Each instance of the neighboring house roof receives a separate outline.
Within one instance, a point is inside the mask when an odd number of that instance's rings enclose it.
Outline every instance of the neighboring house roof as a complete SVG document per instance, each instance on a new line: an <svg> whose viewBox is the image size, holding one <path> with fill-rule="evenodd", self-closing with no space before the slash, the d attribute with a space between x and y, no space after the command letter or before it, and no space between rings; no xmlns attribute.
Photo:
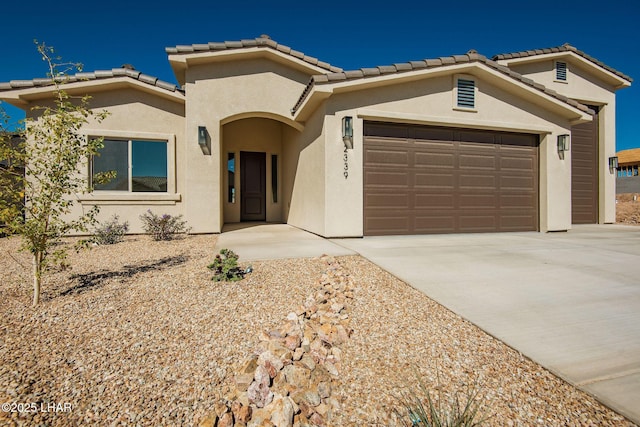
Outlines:
<svg viewBox="0 0 640 427"><path fill-rule="evenodd" d="M630 164L640 164L640 148L633 149L623 150L617 153L618 161L619 165Z"/></svg>
<svg viewBox="0 0 640 427"><path fill-rule="evenodd" d="M127 65L122 67L109 70L102 70L91 72L81 72L61 77L56 80L60 83L71 83L120 77L127 77L171 92L182 91L179 87L173 84L160 80L156 77L151 76L140 72ZM51 78L38 78L30 80L13 80L9 82L0 83L0 91L6 91L42 87L51 86L54 84Z"/></svg>
<svg viewBox="0 0 640 427"><path fill-rule="evenodd" d="M581 57L604 69L629 82L633 81L631 77L607 65L573 46L568 43L566 43L561 46L548 48L530 50L517 52L500 54L496 55L492 58L494 61L515 59L547 54L567 52L572 52Z"/></svg>
<svg viewBox="0 0 640 427"><path fill-rule="evenodd" d="M301 52L294 50L287 46L278 43L273 40L267 35L262 35L255 39L248 39L237 41L211 42L204 44L181 45L165 48L166 54L189 54L205 52L214 52L255 47L262 48L270 48L303 61L309 64L325 69L330 72L340 72L342 69L325 62L321 61L314 57L308 56Z"/></svg>
<svg viewBox="0 0 640 427"><path fill-rule="evenodd" d="M558 93L514 71L507 67L489 59L473 50L466 54L435 58L370 68L363 68L351 71L330 73L312 76L304 91L292 110L292 115L299 109L315 85L329 84L344 81L362 79L409 72L466 63L481 63L511 78L521 82L574 107L585 112L593 113L589 108L572 99Z"/></svg>

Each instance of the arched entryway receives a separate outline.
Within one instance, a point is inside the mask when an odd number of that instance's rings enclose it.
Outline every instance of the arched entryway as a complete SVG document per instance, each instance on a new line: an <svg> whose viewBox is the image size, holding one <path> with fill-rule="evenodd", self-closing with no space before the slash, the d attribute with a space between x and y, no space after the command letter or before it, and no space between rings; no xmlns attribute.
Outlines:
<svg viewBox="0 0 640 427"><path fill-rule="evenodd" d="M288 124L270 117L245 117L226 121L222 126L221 132L222 138L222 171L223 223L233 223L251 221L282 223L287 221L289 206L297 164L297 154L295 141L299 134L298 130Z"/></svg>

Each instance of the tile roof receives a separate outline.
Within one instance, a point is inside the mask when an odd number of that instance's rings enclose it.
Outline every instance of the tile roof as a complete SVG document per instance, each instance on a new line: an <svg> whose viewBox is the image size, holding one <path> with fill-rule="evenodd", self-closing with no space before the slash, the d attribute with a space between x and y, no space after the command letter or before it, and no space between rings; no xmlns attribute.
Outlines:
<svg viewBox="0 0 640 427"><path fill-rule="evenodd" d="M628 164L630 163L635 164L640 164L640 148L634 148L636 149L631 149L619 151L617 154L619 165Z"/></svg>
<svg viewBox="0 0 640 427"><path fill-rule="evenodd" d="M327 70L331 72L342 72L341 68L333 66L314 57L308 56L301 52L294 50L287 46L278 43L273 40L267 35L263 35L254 39L248 39L237 41L211 42L204 44L181 45L165 48L166 54L186 54L238 49L253 47L266 48L270 48L301 60L310 64Z"/></svg>
<svg viewBox="0 0 640 427"><path fill-rule="evenodd" d="M163 81L157 78L140 72L134 69L130 66L122 66L124 67L107 70L100 70L92 72L79 72L72 75L68 75L58 79L59 83L70 83L121 77L128 77L149 85L173 92L181 92L180 88L174 84ZM0 83L0 91L5 91L48 86L53 85L53 81L49 78L37 78L30 80L13 80L9 82Z"/></svg>
<svg viewBox="0 0 640 427"><path fill-rule="evenodd" d="M429 69L458 64L469 63L481 63L510 77L585 112L594 113L587 107L574 100L569 98L530 79L478 53L474 50L470 50L467 54L449 56L395 64L388 66L380 66L372 68L364 68L357 70L330 73L312 76L304 91L292 110L292 116L299 109L316 84L325 84L351 80L362 79L392 74L397 74L425 69Z"/></svg>
<svg viewBox="0 0 640 427"><path fill-rule="evenodd" d="M556 47L539 49L517 52L500 54L496 55L492 58L494 61L521 58L545 54L565 52L572 52L625 80L632 82L632 78L624 73L618 71L571 45L566 43L561 46Z"/></svg>

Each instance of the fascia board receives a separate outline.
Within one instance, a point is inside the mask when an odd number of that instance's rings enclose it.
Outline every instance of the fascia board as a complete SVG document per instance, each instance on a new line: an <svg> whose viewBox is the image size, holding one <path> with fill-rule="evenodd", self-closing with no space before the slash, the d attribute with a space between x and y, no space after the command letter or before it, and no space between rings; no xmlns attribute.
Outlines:
<svg viewBox="0 0 640 427"><path fill-rule="evenodd" d="M118 77L113 79L95 80L62 84L60 88L70 95L87 95L100 92L128 87L158 96L181 104L185 104L185 98L180 92L172 92L126 77ZM28 104L38 100L51 98L56 92L55 86L36 87L0 92L0 99L20 108L27 106Z"/></svg>

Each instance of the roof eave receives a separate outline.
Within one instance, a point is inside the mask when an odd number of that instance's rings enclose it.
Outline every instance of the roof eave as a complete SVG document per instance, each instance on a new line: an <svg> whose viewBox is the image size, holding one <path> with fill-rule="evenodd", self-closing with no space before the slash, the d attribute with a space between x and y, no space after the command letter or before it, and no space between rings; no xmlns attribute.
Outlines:
<svg viewBox="0 0 640 427"><path fill-rule="evenodd" d="M551 59L553 60L571 58L579 62L584 67L592 71L592 73L617 90L623 88L631 86L631 82L612 72L579 55L572 51L565 51L561 52L547 53L535 55L495 60L499 63L508 66L531 63L546 61Z"/></svg>
<svg viewBox="0 0 640 427"><path fill-rule="evenodd" d="M256 46L247 48L187 53L173 53L169 54L168 59L180 85L184 84L186 80L185 73L187 68L191 66L244 59L261 58L266 58L285 65L303 72L309 75L328 73L327 69L317 66L288 54L266 47L260 47Z"/></svg>
<svg viewBox="0 0 640 427"><path fill-rule="evenodd" d="M514 89L528 93L534 102L545 105L549 109L567 118L572 124L576 124L591 121L592 117L588 112L561 100L553 96L508 76L485 64L478 61L417 70L349 80L331 81L313 84L306 98L302 101L293 115L295 120L300 121L306 120L320 103L328 98L331 94L372 88L381 86L437 77L444 75L466 73L482 75L489 80L505 82L501 85L507 85Z"/></svg>
<svg viewBox="0 0 640 427"><path fill-rule="evenodd" d="M185 104L185 97L180 91L173 92L126 77L113 77L115 78L77 82L62 84L61 88L70 95L83 95L111 90L121 88L132 87L137 90L152 94L168 100L182 104ZM0 99L10 104L19 108L24 109L34 102L39 100L48 99L54 96L57 88L53 85L34 87L11 89L13 90L0 91Z"/></svg>

